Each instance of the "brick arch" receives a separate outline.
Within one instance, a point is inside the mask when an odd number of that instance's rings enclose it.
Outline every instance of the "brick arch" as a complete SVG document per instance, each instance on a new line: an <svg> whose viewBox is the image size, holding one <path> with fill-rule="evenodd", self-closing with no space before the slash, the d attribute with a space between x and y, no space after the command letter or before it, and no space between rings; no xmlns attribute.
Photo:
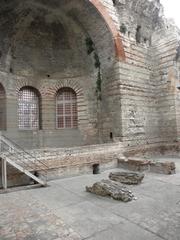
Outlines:
<svg viewBox="0 0 180 240"><path fill-rule="evenodd" d="M104 6L100 1L101 0L89 0L89 1L97 10L103 18L112 35L114 41L114 45L116 56L118 59L124 61L126 57L125 56L124 48L123 45L121 37L119 32L117 28L109 14Z"/></svg>
<svg viewBox="0 0 180 240"><path fill-rule="evenodd" d="M64 88L66 87L71 88L76 92L76 95L80 97L80 96L82 97L84 96L83 91L83 89L76 81L72 80L74 81L68 80L64 81L63 81L59 83L54 86L54 92L55 90L54 94L56 94L59 89Z"/></svg>
<svg viewBox="0 0 180 240"><path fill-rule="evenodd" d="M32 87L38 90L40 94L40 92L38 88L34 83L33 85L33 82L27 79L21 79L23 80L19 80L16 84L16 93L18 93L21 88L30 86L31 87Z"/></svg>
<svg viewBox="0 0 180 240"><path fill-rule="evenodd" d="M35 92L40 99L41 99L41 94L39 90L35 85L34 87L31 83L30 85L25 85L21 87L18 91L19 94L19 90L20 91L27 88L28 89L30 89Z"/></svg>
<svg viewBox="0 0 180 240"><path fill-rule="evenodd" d="M31 87L35 89L37 90L35 91L37 91L40 98L42 99L43 93L41 85L42 85L40 80L38 84L34 83L34 81L30 79L26 79L24 78L19 80L18 81L16 84L16 96L19 92L21 88L22 89L24 87Z"/></svg>
<svg viewBox="0 0 180 240"><path fill-rule="evenodd" d="M55 98L58 91L62 88L70 88L74 90L76 94L77 98L78 115L78 119L79 127L82 128L84 124L88 124L88 104L86 100L85 100L83 88L81 87L77 81L73 80L63 80L58 83L54 85L51 85L49 89L47 85L44 89L43 87L42 92L41 90L42 95L47 96L47 95Z"/></svg>

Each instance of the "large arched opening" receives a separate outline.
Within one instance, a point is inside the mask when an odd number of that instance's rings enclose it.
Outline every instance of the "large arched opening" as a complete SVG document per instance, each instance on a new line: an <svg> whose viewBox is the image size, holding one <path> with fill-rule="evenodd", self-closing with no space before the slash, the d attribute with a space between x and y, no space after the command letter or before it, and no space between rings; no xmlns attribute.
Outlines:
<svg viewBox="0 0 180 240"><path fill-rule="evenodd" d="M108 116L110 107L108 109L109 99L112 96L106 96L108 85L114 75L114 67L117 61L126 59L119 33L105 8L99 1L91 0L87 1L81 0L76 1L72 0L54 0L50 1L46 0L26 0L24 1L16 0L14 1L3 1L2 7L0 11L0 29L1 33L0 44L1 48L0 67L0 71L5 72L11 80L11 86L8 95L12 96L17 100L17 92L20 87L27 86L33 86L41 93L42 99L42 127L43 133L32 134L33 138L35 137L42 139L37 144L48 146L51 140L47 141L46 133L54 139L65 136L67 137L66 145L57 145L54 143L56 147L61 146L68 146L99 143L103 122L101 114L103 107L104 116ZM78 114L79 128L65 133L62 130L56 131L55 126L56 119L54 97L54 89L59 85L71 88L73 84L77 90L78 102L80 111ZM15 120L10 126L18 131L18 124ZM21 139L26 138L27 132L18 133ZM16 104L17 101L11 101L11 105ZM78 89L80 89L81 94L78 93ZM14 109L16 107L8 106Z"/></svg>

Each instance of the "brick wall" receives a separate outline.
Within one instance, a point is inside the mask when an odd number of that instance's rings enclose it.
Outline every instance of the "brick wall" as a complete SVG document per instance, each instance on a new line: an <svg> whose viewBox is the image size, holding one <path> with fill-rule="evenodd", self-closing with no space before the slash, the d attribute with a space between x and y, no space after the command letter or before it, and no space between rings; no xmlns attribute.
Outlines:
<svg viewBox="0 0 180 240"><path fill-rule="evenodd" d="M179 93L176 88L178 77L179 67L174 61L179 37L178 32L170 23L168 27L162 15L162 5L156 1L132 1L128 0L120 1L103 0L99 1L94 0L88 1L80 0L76 2L63 0L52 3L42 4L36 1L27 1L23 7L16 2L10 3L3 2L1 10L0 39L0 81L5 88L7 100L7 130L5 134L26 148L53 147L62 147L122 141L128 146L136 147L157 144L171 143L179 139ZM17 93L22 86L32 86L38 89L42 98L42 130L36 131L20 131L17 126ZM57 130L55 126L55 95L60 87L71 87L77 93L78 115L79 129ZM100 63L101 81L101 100L98 99L97 79L99 69L94 66L95 62L94 53L98 55ZM91 38L94 44L94 52L87 54L86 38ZM141 26L139 39L137 42L137 26ZM122 31L122 24L126 27L126 31Z"/></svg>
<svg viewBox="0 0 180 240"><path fill-rule="evenodd" d="M84 146L80 147L66 148L52 148L31 150L30 153L34 155L38 159L43 162L48 166L47 179L49 180L63 177L68 176L73 176L85 173L93 174L93 164L99 164L100 171L104 171L103 170L117 167L117 160L121 153L123 149L123 145L119 143L114 143L112 144L107 144ZM18 185L28 184L33 181L24 175L25 174L20 173L15 169L8 165L7 164L8 174L8 187ZM38 171L41 175L42 163ZM0 162L0 176L1 174L1 160ZM1 177L0 179L0 188L1 186ZM37 165L36 168L37 171Z"/></svg>

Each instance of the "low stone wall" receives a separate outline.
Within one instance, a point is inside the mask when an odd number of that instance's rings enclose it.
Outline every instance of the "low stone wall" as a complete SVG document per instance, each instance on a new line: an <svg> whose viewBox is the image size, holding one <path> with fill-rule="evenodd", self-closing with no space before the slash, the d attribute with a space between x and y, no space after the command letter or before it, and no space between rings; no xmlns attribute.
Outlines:
<svg viewBox="0 0 180 240"><path fill-rule="evenodd" d="M150 162L149 160L139 159L118 159L118 166L119 168L123 168L133 171L140 171L140 172L144 171L148 171L150 170L149 166Z"/></svg>
<svg viewBox="0 0 180 240"><path fill-rule="evenodd" d="M98 163L100 171L105 171L103 170L119 167L128 169L134 171L150 171L150 167L152 172L163 173L169 174L175 172L175 166L171 162L168 166L160 163L155 164L149 160L142 159L145 155L153 153L153 149L157 149L160 153L161 146L154 146L157 148L140 148L136 149L126 147L121 143L111 143L107 144L91 145L86 146L69 148L53 148L39 149L29 150L29 152L36 156L43 163L48 166L47 177L48 180L73 176L89 173L87 174L93 174L93 165ZM24 185L28 184L33 181L12 167L8 165L8 187L13 186ZM166 149L178 149L178 145L166 146ZM37 170L41 176L43 168L41 164L39 164ZM1 161L0 163L0 175L1 177ZM1 188L1 179L0 177L0 186ZM142 149L144 150L144 155Z"/></svg>
<svg viewBox="0 0 180 240"><path fill-rule="evenodd" d="M175 172L176 167L174 162L162 162L156 161L158 162L151 162L150 165L150 172L165 174L174 174Z"/></svg>
<svg viewBox="0 0 180 240"><path fill-rule="evenodd" d="M175 174L175 171L176 167L174 162L172 161L165 161L162 159L161 161L157 161L149 159L143 159L131 158L127 159L125 158L121 158L123 159L118 159L118 167L133 171L138 171L142 172L147 171L155 173L164 174Z"/></svg>
<svg viewBox="0 0 180 240"><path fill-rule="evenodd" d="M147 157L157 155L177 155L178 152L179 154L180 148L180 144L179 142L171 143L165 143L161 142L163 143L159 143L142 145L134 147L125 147L124 152L123 151L124 156L128 158L135 157L143 157L141 156Z"/></svg>
<svg viewBox="0 0 180 240"><path fill-rule="evenodd" d="M48 167L47 176L47 180L50 180L59 178L79 175L87 173L93 174L93 164L99 164L100 172L106 169L117 168L117 159L123 150L122 149L122 145L119 143L111 143L113 144L108 144L85 146L81 147L52 149L53 148L47 149L37 149L30 152L34 155L42 162ZM27 184L33 181L23 174L18 172L18 171L10 166L8 166L8 186L14 186ZM42 171L44 167L39 163L38 170L39 174L45 173ZM1 187L1 180L0 185Z"/></svg>
<svg viewBox="0 0 180 240"><path fill-rule="evenodd" d="M123 149L122 144L118 143L113 143L111 144L106 144L86 146L80 147L70 148L56 149L52 149L36 150L33 152L37 157L39 159L47 165L49 169L48 172L48 180L64 177L78 175L86 173L93 173L93 164L99 164L100 171L103 170L117 167L117 157L122 154Z"/></svg>

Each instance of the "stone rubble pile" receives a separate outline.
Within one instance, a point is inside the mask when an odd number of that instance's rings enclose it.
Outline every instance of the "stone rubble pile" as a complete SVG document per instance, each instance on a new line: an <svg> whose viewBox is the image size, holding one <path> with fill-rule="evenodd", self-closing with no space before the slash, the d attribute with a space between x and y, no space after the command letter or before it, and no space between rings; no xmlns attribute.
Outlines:
<svg viewBox="0 0 180 240"><path fill-rule="evenodd" d="M109 175L109 177L111 180L119 182L125 184L131 185L140 184L142 181L144 177L144 174L143 173L129 172L113 172L112 174L112 171Z"/></svg>
<svg viewBox="0 0 180 240"><path fill-rule="evenodd" d="M99 182L94 183L92 187L87 187L86 185L86 191L89 192L94 193L101 196L109 196L116 200L120 200L124 202L133 201L131 200L136 199L131 191L130 191L124 186L121 183L110 180L102 180Z"/></svg>

